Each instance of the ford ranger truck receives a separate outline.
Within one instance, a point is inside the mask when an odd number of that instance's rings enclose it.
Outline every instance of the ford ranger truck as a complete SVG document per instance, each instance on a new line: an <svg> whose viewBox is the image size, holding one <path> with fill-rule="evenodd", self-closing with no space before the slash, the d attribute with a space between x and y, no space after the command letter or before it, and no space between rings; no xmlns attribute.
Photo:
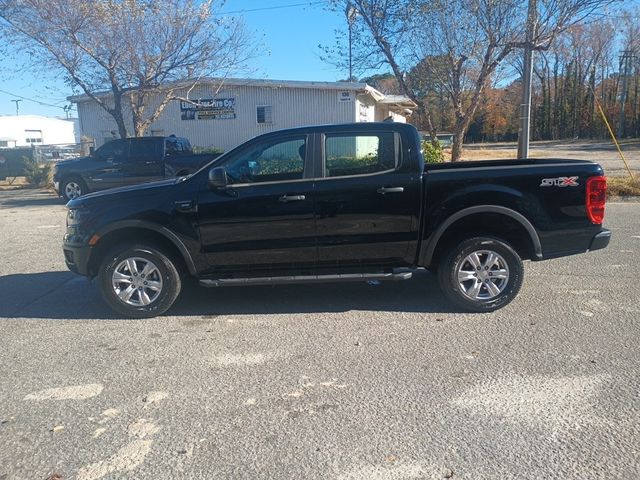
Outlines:
<svg viewBox="0 0 640 480"><path fill-rule="evenodd" d="M424 165L418 132L413 126L396 123L359 123L298 128L267 133L244 143L187 176L84 195L69 202L63 250L68 269L98 281L105 301L122 316L143 318L161 314L169 309L180 293L184 277L195 277L203 287L245 286L265 284L386 280L405 280L424 268L436 274L443 293L461 310L489 313L504 306L516 297L524 279L523 260L539 261L606 248L611 233L602 226L605 212L606 180L600 165L586 161L551 159L463 162Z"/></svg>

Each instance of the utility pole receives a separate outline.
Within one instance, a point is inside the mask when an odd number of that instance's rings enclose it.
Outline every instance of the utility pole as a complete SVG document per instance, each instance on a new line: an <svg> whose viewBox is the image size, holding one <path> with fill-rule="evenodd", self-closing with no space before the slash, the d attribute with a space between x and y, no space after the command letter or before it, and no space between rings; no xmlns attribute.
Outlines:
<svg viewBox="0 0 640 480"><path fill-rule="evenodd" d="M19 99L10 100L16 104L16 116L19 116L19 103L23 100Z"/></svg>
<svg viewBox="0 0 640 480"><path fill-rule="evenodd" d="M623 50L619 58L620 64L619 74L622 80L622 91L620 97L621 108L620 110L618 126L618 137L621 138L625 136L626 122L626 117L625 112L628 93L628 81L631 74L633 61L635 58L635 52L632 50Z"/></svg>
<svg viewBox="0 0 640 480"><path fill-rule="evenodd" d="M531 98L533 63L533 44L536 32L537 22L537 0L529 0L526 30L526 36L524 52L524 64L522 80L522 90L523 88L522 102L520 106L520 117L518 139L518 159L527 159L529 154L530 132Z"/></svg>
<svg viewBox="0 0 640 480"><path fill-rule="evenodd" d="M357 11L355 7L354 7L349 0L346 5L345 12L347 19L348 24L348 28L349 56L349 82L353 82L353 76L352 53L352 36L353 24L357 15Z"/></svg>

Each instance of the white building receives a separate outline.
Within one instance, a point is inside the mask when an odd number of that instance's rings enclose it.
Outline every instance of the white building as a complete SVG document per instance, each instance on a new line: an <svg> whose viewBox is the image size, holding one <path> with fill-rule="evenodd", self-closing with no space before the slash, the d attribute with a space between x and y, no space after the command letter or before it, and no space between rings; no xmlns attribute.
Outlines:
<svg viewBox="0 0 640 480"><path fill-rule="evenodd" d="M64 119L34 115L0 115L0 148L7 147L17 147L46 145L73 144L79 142L80 133L77 127L77 119Z"/></svg>
<svg viewBox="0 0 640 480"><path fill-rule="evenodd" d="M239 79L226 79L222 81L211 79L203 81L188 93L186 88L177 91L177 95L191 101L175 101L169 104L146 135L172 135L187 137L194 146L219 148L226 151L254 136L274 130L308 125L381 121L389 117L398 122L404 122L417 105L406 97L396 96L388 97L364 83L291 81ZM94 101L86 96L69 97L69 101L77 103L81 134L95 140L97 146L117 137L118 131L115 121ZM130 121L131 115L125 111L125 118ZM108 99L110 94L104 93L103 98ZM131 122L128 128L132 130Z"/></svg>

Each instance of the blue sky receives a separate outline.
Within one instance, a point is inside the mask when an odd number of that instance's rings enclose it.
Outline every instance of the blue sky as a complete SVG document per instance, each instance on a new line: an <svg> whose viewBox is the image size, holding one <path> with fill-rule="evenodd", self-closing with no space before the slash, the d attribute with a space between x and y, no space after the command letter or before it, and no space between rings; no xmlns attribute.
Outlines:
<svg viewBox="0 0 640 480"><path fill-rule="evenodd" d="M262 39L266 51L265 55L253 60L251 77L276 79L301 80L334 81L348 76L348 72L341 72L320 60L318 44L331 44L334 40L334 30L343 27L345 23L344 16L327 11L323 6L327 2L320 0L227 0L223 12L243 12L236 14L243 17L249 30L255 33L256 39ZM34 114L54 116L65 116L61 107L67 103L65 97L72 92L61 80L38 78L16 70L14 61L8 58L0 59L0 115L15 114L15 104L10 100L17 99L17 95L60 107L40 105L26 99L19 103L20 114ZM284 8L275 7L288 6Z"/></svg>
<svg viewBox="0 0 640 480"><path fill-rule="evenodd" d="M227 0L222 12L243 17L247 26L264 45L266 53L253 61L250 77L289 80L334 81L348 77L348 72L340 71L321 61L318 44L329 45L334 43L334 30L345 28L345 16L340 12L330 12L324 7L330 0ZM56 116L65 116L62 107L67 103L66 98L72 92L60 79L35 76L31 73L17 70L14 60L0 55L0 114L15 114L15 104L11 101L21 96L26 98L20 103L20 113ZM640 0L625 0L617 5L622 8L638 7ZM35 100L53 106L41 105L27 99Z"/></svg>

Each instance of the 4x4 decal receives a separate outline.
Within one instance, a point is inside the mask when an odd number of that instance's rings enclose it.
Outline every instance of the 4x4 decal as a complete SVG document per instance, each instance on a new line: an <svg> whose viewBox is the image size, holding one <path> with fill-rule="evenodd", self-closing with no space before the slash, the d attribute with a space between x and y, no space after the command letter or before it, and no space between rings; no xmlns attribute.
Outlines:
<svg viewBox="0 0 640 480"><path fill-rule="evenodd" d="M575 186L579 185L577 176L570 177L562 177L542 179L540 187L546 187L555 186L560 187Z"/></svg>

